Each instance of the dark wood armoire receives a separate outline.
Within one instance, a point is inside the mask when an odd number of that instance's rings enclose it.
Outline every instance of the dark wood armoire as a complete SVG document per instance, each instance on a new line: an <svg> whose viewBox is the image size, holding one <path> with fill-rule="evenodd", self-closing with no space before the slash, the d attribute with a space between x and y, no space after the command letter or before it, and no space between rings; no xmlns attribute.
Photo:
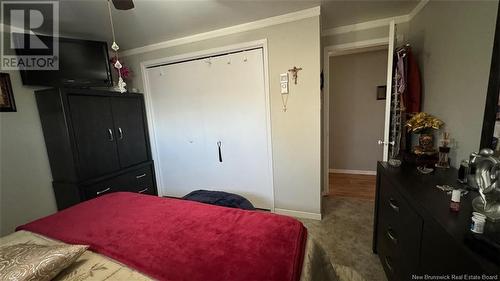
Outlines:
<svg viewBox="0 0 500 281"><path fill-rule="evenodd" d="M157 195L157 191L148 133L147 122L145 111L144 98L142 94L130 93L123 94L111 91L70 88L52 88L35 92L35 93L53 178L53 184L57 205L60 210L89 199L112 192L121 191L129 191Z"/></svg>

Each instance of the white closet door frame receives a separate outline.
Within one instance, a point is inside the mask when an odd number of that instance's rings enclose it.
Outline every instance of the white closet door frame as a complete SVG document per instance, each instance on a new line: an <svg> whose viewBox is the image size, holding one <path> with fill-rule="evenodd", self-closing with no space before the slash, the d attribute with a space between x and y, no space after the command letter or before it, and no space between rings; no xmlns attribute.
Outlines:
<svg viewBox="0 0 500 281"><path fill-rule="evenodd" d="M396 21L392 20L389 25L388 60L387 71L386 94L385 120L384 133L384 139L382 143L383 147L383 161L388 161L389 155L389 145L393 145L394 145L394 140L391 144L390 137L391 108L393 81L393 63L395 48L396 33L395 26L395 22Z"/></svg>
<svg viewBox="0 0 500 281"><path fill-rule="evenodd" d="M162 182L162 178L160 173L162 165L159 155L157 139L155 131L154 109L152 102L147 73L147 68L157 66L164 64L168 64L206 57L247 50L258 48L263 48L264 81L266 98L266 124L269 160L268 166L270 174L270 185L272 188L272 206L271 211L274 212L274 198L275 194L274 189L273 162L271 126L271 118L270 95L269 80L268 57L267 39L253 41L195 52L177 55L158 59L145 61L141 62L141 73L143 82L145 103L152 154L153 159L155 163L155 172L156 180L159 186L158 192L160 197L168 193L163 189L166 185Z"/></svg>

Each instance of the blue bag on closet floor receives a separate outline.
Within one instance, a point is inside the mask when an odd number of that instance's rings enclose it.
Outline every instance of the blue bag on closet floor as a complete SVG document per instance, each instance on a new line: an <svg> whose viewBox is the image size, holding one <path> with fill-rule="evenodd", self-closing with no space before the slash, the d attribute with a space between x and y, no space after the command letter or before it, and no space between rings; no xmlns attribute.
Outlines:
<svg viewBox="0 0 500 281"><path fill-rule="evenodd" d="M184 196L183 199L188 200L209 204L227 207L236 208L247 210L254 210L255 208L250 201L243 197L239 195L220 191L196 190Z"/></svg>

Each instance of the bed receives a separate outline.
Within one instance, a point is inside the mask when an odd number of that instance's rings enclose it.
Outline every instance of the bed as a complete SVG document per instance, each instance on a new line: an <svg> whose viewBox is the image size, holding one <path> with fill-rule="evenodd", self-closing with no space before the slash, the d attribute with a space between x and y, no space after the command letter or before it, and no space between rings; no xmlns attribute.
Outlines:
<svg viewBox="0 0 500 281"><path fill-rule="evenodd" d="M292 281L351 280L350 273L339 266L334 267L325 253L312 237L308 236L305 227L296 219L260 211L249 211L209 205L196 202L123 192L119 192L99 197L19 227L16 232L0 239L0 246L27 243L50 245L63 243L89 245L89 249L72 264L58 275L55 280L204 280L249 280Z"/></svg>

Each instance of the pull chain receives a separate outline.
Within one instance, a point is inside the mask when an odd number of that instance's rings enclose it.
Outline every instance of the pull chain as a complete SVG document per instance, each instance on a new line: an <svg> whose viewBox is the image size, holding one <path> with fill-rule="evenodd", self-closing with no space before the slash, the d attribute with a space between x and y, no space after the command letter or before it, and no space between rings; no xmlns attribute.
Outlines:
<svg viewBox="0 0 500 281"><path fill-rule="evenodd" d="M285 112L287 112L288 95L289 94L281 94L282 103L283 107L282 111Z"/></svg>
<svg viewBox="0 0 500 281"><path fill-rule="evenodd" d="M119 90L122 94L126 92L126 84L123 79L121 73L122 64L120 63L118 53L119 47L116 41L114 26L113 22L112 15L110 0L107 1L110 22L112 34L113 42L111 47L112 49L115 53L116 62L115 62L114 66L117 70L118 74L118 86Z"/></svg>

